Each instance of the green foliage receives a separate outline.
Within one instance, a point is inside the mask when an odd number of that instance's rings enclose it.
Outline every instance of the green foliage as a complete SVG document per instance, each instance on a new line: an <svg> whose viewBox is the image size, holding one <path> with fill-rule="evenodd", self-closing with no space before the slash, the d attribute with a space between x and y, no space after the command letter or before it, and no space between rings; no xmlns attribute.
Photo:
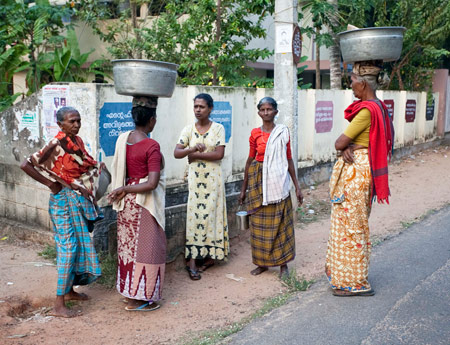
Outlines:
<svg viewBox="0 0 450 345"><path fill-rule="evenodd" d="M159 1L161 10L158 16L142 20L136 19L132 5L128 10L121 11L118 20L100 21L112 14L96 11L95 0L82 0L77 11L79 17L86 20L103 41L109 43L109 52L116 58L143 58L171 62L179 65L179 83L190 84L232 86L265 85L268 80L249 80L250 68L246 67L246 63L266 58L273 53L267 49L248 48L249 42L255 38L266 38L266 33L261 24L266 17L274 11L274 0L259 0L243 2L238 0L221 0L220 5L214 0L194 1L168 0L164 2ZM145 2L154 7L154 1L135 1L136 6Z"/></svg>
<svg viewBox="0 0 450 345"><path fill-rule="evenodd" d="M321 31L327 27L332 27L333 16L335 16L336 12L332 4L326 0L307 0L302 2L302 11L309 14L304 19L311 17L312 23L312 27L306 26L303 28L305 33L310 37L314 37L314 42L320 46L324 46L329 47L333 44L333 40L329 32L323 32Z"/></svg>
<svg viewBox="0 0 450 345"><path fill-rule="evenodd" d="M41 69L46 72L51 80L57 82L65 81L72 82L85 82L88 78L90 73L102 73L95 70L101 71L103 66L107 62L104 60L97 60L92 63L89 68L85 68L82 66L86 63L89 56L94 50L81 54L77 38L75 32L72 28L68 28L66 36L60 45L55 45L52 52L42 54L39 58Z"/></svg>
<svg viewBox="0 0 450 345"><path fill-rule="evenodd" d="M108 253L104 252L105 253L99 253L99 259L101 267L102 273L101 277L97 281L97 283L101 284L109 288L114 288L116 284L117 270L117 255L112 255Z"/></svg>
<svg viewBox="0 0 450 345"><path fill-rule="evenodd" d="M285 287L287 287L289 292L293 292L306 291L314 282L314 280L307 280L303 278L299 279L297 275L297 273L295 269L291 269L288 275L283 276L282 278L282 282Z"/></svg>
<svg viewBox="0 0 450 345"><path fill-rule="evenodd" d="M303 84L303 77L301 77L302 73L307 69L307 65L303 65L303 66L297 68L297 79L298 87L301 89L308 89L313 85L310 83ZM300 63L306 62L308 58L307 56L302 56L300 60Z"/></svg>
<svg viewBox="0 0 450 345"><path fill-rule="evenodd" d="M51 260L54 262L56 262L57 253L55 245L49 245L47 244L45 248L40 252L38 252L38 255L41 256L46 259Z"/></svg>

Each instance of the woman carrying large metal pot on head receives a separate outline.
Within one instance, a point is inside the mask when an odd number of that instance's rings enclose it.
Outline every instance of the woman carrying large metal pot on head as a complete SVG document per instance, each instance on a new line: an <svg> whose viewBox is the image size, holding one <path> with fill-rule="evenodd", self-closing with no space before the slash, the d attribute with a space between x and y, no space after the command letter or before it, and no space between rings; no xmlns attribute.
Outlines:
<svg viewBox="0 0 450 345"><path fill-rule="evenodd" d="M117 140L112 168L112 186L113 190L108 197L117 213L118 266L116 287L119 293L126 298L127 306L124 308L128 311L151 311L159 308L164 282L166 255L165 216L165 193L164 158L161 152L159 143L148 137L155 127L157 120L156 112L157 102L157 97L141 97L135 96L133 100L131 113L136 129L121 134Z"/></svg>
<svg viewBox="0 0 450 345"><path fill-rule="evenodd" d="M386 105L376 97L376 89L385 84L386 80L381 75L381 61L355 62L351 76L351 86L355 97L359 99L351 104L345 111L345 117L350 123L334 144L338 154L338 160L334 167L330 181L330 195L332 204L331 219L331 230L329 236L326 263L326 272L335 296L372 296L374 292L368 281L369 256L371 249L368 220L373 200L377 199L379 203L389 202L390 192L388 182L388 160L391 156L392 152L394 133L392 124Z"/></svg>

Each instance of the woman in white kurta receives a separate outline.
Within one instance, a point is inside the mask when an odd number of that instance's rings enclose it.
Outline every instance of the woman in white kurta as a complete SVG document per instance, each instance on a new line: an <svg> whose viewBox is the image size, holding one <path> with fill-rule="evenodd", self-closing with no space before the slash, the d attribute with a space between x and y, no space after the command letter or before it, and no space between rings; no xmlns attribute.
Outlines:
<svg viewBox="0 0 450 345"><path fill-rule="evenodd" d="M197 122L187 126L183 129L174 152L175 158L182 158L188 156L189 166L188 184L189 188L189 195L187 207L185 257L188 262L187 269L191 279L196 280L201 279L200 272L214 265L214 260L222 260L227 257L229 250L229 244L226 208L225 191L221 168L221 162L224 155L225 141L225 131L223 126L208 119L213 108L213 100L209 94L198 94L194 100L194 111ZM199 269L196 264L197 259L203 260L203 264Z"/></svg>

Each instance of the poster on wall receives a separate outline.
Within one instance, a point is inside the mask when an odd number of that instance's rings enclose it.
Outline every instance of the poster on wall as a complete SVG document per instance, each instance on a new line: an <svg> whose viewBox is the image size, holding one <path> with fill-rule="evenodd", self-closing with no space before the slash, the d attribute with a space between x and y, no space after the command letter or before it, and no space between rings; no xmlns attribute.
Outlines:
<svg viewBox="0 0 450 345"><path fill-rule="evenodd" d="M106 156L113 156L117 139L120 134L130 130L134 129L134 124L131 113L132 106L132 102L112 103L105 102L103 106L100 110L100 121L99 125L100 145Z"/></svg>
<svg viewBox="0 0 450 345"><path fill-rule="evenodd" d="M286 24L284 25L280 25L276 26L275 31L276 29L275 49L275 53L288 53L292 52L293 25L291 24Z"/></svg>
<svg viewBox="0 0 450 345"><path fill-rule="evenodd" d="M333 101L319 101L316 103L315 116L315 125L316 133L323 133L330 132L333 126Z"/></svg>
<svg viewBox="0 0 450 345"><path fill-rule="evenodd" d="M39 140L39 126L37 112L29 111L24 112L26 113L22 113L18 115L18 119L19 123L18 127L19 131L20 132L26 128L29 132L29 139L34 140Z"/></svg>
<svg viewBox="0 0 450 345"><path fill-rule="evenodd" d="M394 118L394 100L390 99L386 99L388 100L384 100L384 102L388 110L389 114L393 122Z"/></svg>
<svg viewBox="0 0 450 345"><path fill-rule="evenodd" d="M434 116L435 108L435 102L434 97L432 100L427 102L426 107L426 120L429 121L433 120Z"/></svg>
<svg viewBox="0 0 450 345"><path fill-rule="evenodd" d="M54 137L58 133L59 129L56 118L56 113L59 108L66 106L70 106L69 99L69 85L48 85L43 87L43 113L42 120L43 132L44 140L47 141Z"/></svg>
<svg viewBox="0 0 450 345"><path fill-rule="evenodd" d="M405 121L408 123L413 122L415 121L416 111L416 100L407 100L406 104L405 117Z"/></svg>
<svg viewBox="0 0 450 345"><path fill-rule="evenodd" d="M225 129L226 143L228 143L231 136L232 122L232 107L230 103L231 102L217 101L214 102L214 107L210 115L210 119L214 121L223 125Z"/></svg>

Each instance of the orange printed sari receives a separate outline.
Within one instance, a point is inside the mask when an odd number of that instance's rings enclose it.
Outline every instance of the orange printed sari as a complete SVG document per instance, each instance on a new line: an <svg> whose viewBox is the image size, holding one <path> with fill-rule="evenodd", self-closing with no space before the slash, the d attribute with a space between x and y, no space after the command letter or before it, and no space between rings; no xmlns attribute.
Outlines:
<svg viewBox="0 0 450 345"><path fill-rule="evenodd" d="M331 230L329 236L326 263L326 273L333 289L346 290L352 292L362 292L372 290L367 278L368 278L369 259L371 248L368 220L371 208L371 191L372 181L368 149L354 150L354 164L346 164L341 156L334 167L330 182L330 195L332 203L331 220Z"/></svg>

